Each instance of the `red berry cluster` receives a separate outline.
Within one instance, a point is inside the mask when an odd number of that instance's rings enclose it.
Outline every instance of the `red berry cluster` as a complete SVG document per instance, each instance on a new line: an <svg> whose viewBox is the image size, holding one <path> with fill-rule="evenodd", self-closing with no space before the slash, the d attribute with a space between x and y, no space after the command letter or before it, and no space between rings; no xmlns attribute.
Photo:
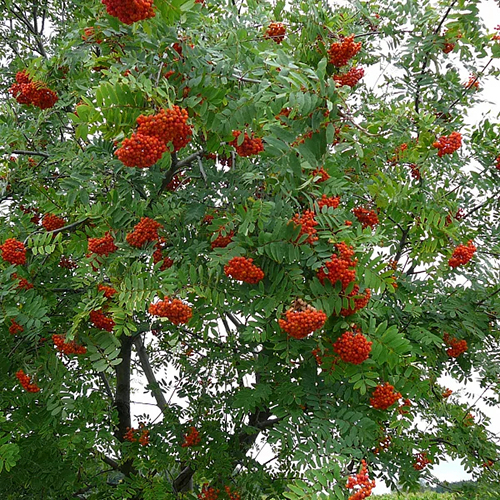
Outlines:
<svg viewBox="0 0 500 500"><path fill-rule="evenodd" d="M447 214L445 225L448 226L452 223L454 219L458 221L464 218L465 214L462 208L459 208L454 215L451 211Z"/></svg>
<svg viewBox="0 0 500 500"><path fill-rule="evenodd" d="M338 86L348 86L352 88L357 84L364 75L364 69L362 68L352 67L347 73L338 75L334 75L333 78Z"/></svg>
<svg viewBox="0 0 500 500"><path fill-rule="evenodd" d="M165 238L160 238L158 242L155 245L155 250L153 254L153 264L157 264L161 262L160 271L163 271L171 267L175 263L171 258L167 256L163 257L163 246L165 242Z"/></svg>
<svg viewBox="0 0 500 500"><path fill-rule="evenodd" d="M359 473L354 476L349 477L346 487L353 490L357 487L359 487L349 498L349 500L362 500L366 498L371 495L373 488L375 488L375 480L369 480L368 473L367 464L364 458L361 462L361 469Z"/></svg>
<svg viewBox="0 0 500 500"><path fill-rule="evenodd" d="M374 449L373 452L374 454L378 454L382 451L387 451L391 444L392 440L390 436L385 436L384 438L379 441L379 446Z"/></svg>
<svg viewBox="0 0 500 500"><path fill-rule="evenodd" d="M217 500L220 492L220 490L212 487L210 487L208 483L204 483L206 484L203 484L201 492L197 495L199 500Z"/></svg>
<svg viewBox="0 0 500 500"><path fill-rule="evenodd" d="M54 231L64 227L64 226L66 222L64 219L53 214L47 214L43 217L42 222L42 226L48 231Z"/></svg>
<svg viewBox="0 0 500 500"><path fill-rule="evenodd" d="M187 110L183 109L176 105L169 109L162 109L159 113L149 116L140 115L137 119L138 128L137 134L156 138L163 142L166 147L171 142L174 148L174 151L178 151L189 143L192 137L192 127L187 124L188 118L188 114Z"/></svg>
<svg viewBox="0 0 500 500"><path fill-rule="evenodd" d="M114 239L109 232L106 232L104 237L100 238L88 238L88 248L89 252L94 253L98 255L102 255L107 256L111 253L115 252L118 248L114 243Z"/></svg>
<svg viewBox="0 0 500 500"><path fill-rule="evenodd" d="M316 330L322 328L327 318L326 314L322 310L317 310L313 307L308 305L301 310L294 309L289 309L285 314L287 320L279 319L279 326L292 337L298 339L302 339Z"/></svg>
<svg viewBox="0 0 500 500"><path fill-rule="evenodd" d="M199 435L199 431L193 426L190 427L190 431L188 434L184 435L184 441L181 446L184 447L193 447L199 445L201 441L201 439Z"/></svg>
<svg viewBox="0 0 500 500"><path fill-rule="evenodd" d="M345 290L350 283L355 280L356 274L356 270L354 268L357 263L357 259L352 259L354 252L352 246L348 246L343 242L335 244L335 246L340 255L333 254L330 261L326 262L324 267L319 270L317 274L318 278L321 281L322 285L327 278L334 286L337 281L341 281L342 285L342 290Z"/></svg>
<svg viewBox="0 0 500 500"><path fill-rule="evenodd" d="M78 267L77 263L75 262L70 258L63 256L60 259L59 263L59 267L69 269L74 269Z"/></svg>
<svg viewBox="0 0 500 500"><path fill-rule="evenodd" d="M16 376L24 389L29 392L34 392L32 393L39 392L40 388L36 385L37 384L31 383L31 378L27 375L25 374L23 370L18 370L20 371L16 372Z"/></svg>
<svg viewBox="0 0 500 500"><path fill-rule="evenodd" d="M419 167L415 164L410 164L409 166L410 170L410 174L413 179L418 180L421 178L421 173Z"/></svg>
<svg viewBox="0 0 500 500"><path fill-rule="evenodd" d="M292 110L291 108L282 108L282 109L274 118L281 121L281 117L289 117L290 114Z"/></svg>
<svg viewBox="0 0 500 500"><path fill-rule="evenodd" d="M38 225L39 221L40 221L39 210L36 208L30 208L23 205L20 205L20 210L25 214L34 214L30 220L33 224Z"/></svg>
<svg viewBox="0 0 500 500"><path fill-rule="evenodd" d="M456 45L455 43L449 42L445 42L442 51L446 54L452 52Z"/></svg>
<svg viewBox="0 0 500 500"><path fill-rule="evenodd" d="M11 320L11 325L9 328L9 332L11 335L15 335L24 331L24 328L14 320L12 318Z"/></svg>
<svg viewBox="0 0 500 500"><path fill-rule="evenodd" d="M498 155L495 160L495 168L498 170L500 170L500 155Z"/></svg>
<svg viewBox="0 0 500 500"><path fill-rule="evenodd" d="M299 298L294 301L293 307L286 312L286 320L280 319L279 322L280 327L293 337L299 339L303 338L318 329L322 327L327 318L325 313L322 311L318 311L312 306L306 303L304 300Z"/></svg>
<svg viewBox="0 0 500 500"><path fill-rule="evenodd" d="M372 230L379 222L378 215L374 210L369 210L362 207L357 207L353 209L353 213L358 220L362 225L363 229L369 226Z"/></svg>
<svg viewBox="0 0 500 500"><path fill-rule="evenodd" d="M229 142L228 144L235 147L237 154L242 157L247 157L258 154L264 150L262 139L258 138L254 138L253 132L251 138L246 131L244 134L244 139L242 143L238 146L238 138L241 134L241 131L233 131L232 134L235 139Z"/></svg>
<svg viewBox="0 0 500 500"><path fill-rule="evenodd" d="M224 268L224 272L226 276L234 278L236 280L245 282L251 284L256 284L264 278L264 272L257 266L253 264L253 259L244 257L233 257Z"/></svg>
<svg viewBox="0 0 500 500"><path fill-rule="evenodd" d="M134 24L132 23L154 17L155 13L153 6L153 0L102 0L102 2L106 7L107 13L112 16L117 18L122 22L129 25Z"/></svg>
<svg viewBox="0 0 500 500"><path fill-rule="evenodd" d="M133 231L126 236L127 242L132 246L137 248L141 248L145 243L158 240L159 238L158 233L158 229L162 227L160 223L150 218L146 217L142 217L139 223L135 226Z"/></svg>
<svg viewBox="0 0 500 500"><path fill-rule="evenodd" d="M314 182L317 184L327 181L330 177L328 173L323 167L320 167L311 172L314 177L318 176L321 177Z"/></svg>
<svg viewBox="0 0 500 500"><path fill-rule="evenodd" d="M267 28L263 38L268 39L273 39L276 43L281 44L285 37L286 31L286 27L283 23L277 22L271 22Z"/></svg>
<svg viewBox="0 0 500 500"><path fill-rule="evenodd" d="M192 316L192 309L177 298L172 300L168 297L165 297L165 299L149 306L149 313L155 316L164 317L170 320L175 325L188 323Z"/></svg>
<svg viewBox="0 0 500 500"><path fill-rule="evenodd" d="M375 409L386 410L395 403L402 397L401 393L394 392L394 386L386 382L385 384L379 384L376 388L372 394L372 398L370 398L370 403Z"/></svg>
<svg viewBox="0 0 500 500"><path fill-rule="evenodd" d="M329 62L333 65L337 67L341 67L347 64L349 60L357 54L361 50L362 42L354 43L354 35L349 35L351 36L346 37L340 42L332 43L328 50Z"/></svg>
<svg viewBox="0 0 500 500"><path fill-rule="evenodd" d="M241 500L241 498L240 494L236 492L232 492L230 487L229 486L225 486L225 490L229 500Z"/></svg>
<svg viewBox="0 0 500 500"><path fill-rule="evenodd" d="M184 178L183 172L174 175L171 181L166 185L165 190L170 192L174 192L181 186L190 182L190 178Z"/></svg>
<svg viewBox="0 0 500 500"><path fill-rule="evenodd" d="M462 137L460 133L455 131L448 136L442 136L436 141L432 145L433 147L438 149L438 156L441 157L448 154L452 154L460 148L462 144Z"/></svg>
<svg viewBox="0 0 500 500"><path fill-rule="evenodd" d="M101 291L104 292L104 297L111 299L117 292L117 290L112 287L106 285L100 284L98 284L98 291L101 292Z"/></svg>
<svg viewBox="0 0 500 500"><path fill-rule="evenodd" d="M335 197L328 197L324 194L323 193L322 197L317 203L320 209L321 209L325 206L327 207L336 208L338 207L340 202L340 198L339 196Z"/></svg>
<svg viewBox="0 0 500 500"><path fill-rule="evenodd" d="M18 280L18 285L15 287L20 290L28 290L33 288L34 286L33 284L29 282L26 278L23 278L17 275L17 273L13 273L12 275L12 279Z"/></svg>
<svg viewBox="0 0 500 500"><path fill-rule="evenodd" d="M42 109L47 109L53 107L58 100L57 94L46 86L43 82L37 81L33 81L24 70L16 74L16 83L10 87L9 91L17 101L20 104L33 105Z"/></svg>
<svg viewBox="0 0 500 500"><path fill-rule="evenodd" d="M344 362L355 364L360 364L368 358L371 351L372 342L367 341L366 337L355 327L353 331L347 331L343 333L337 341L333 344L334 350Z"/></svg>
<svg viewBox="0 0 500 500"><path fill-rule="evenodd" d="M146 168L150 167L160 160L163 154L166 150L165 144L157 137L135 133L129 138L124 139L120 148L115 153L118 158L125 166L130 167Z"/></svg>
<svg viewBox="0 0 500 500"><path fill-rule="evenodd" d="M418 471L420 471L424 469L427 465L431 463L431 461L427 456L426 452L421 452L423 453L418 453L415 457L415 463L413 464L413 468Z"/></svg>
<svg viewBox="0 0 500 500"><path fill-rule="evenodd" d="M103 40L100 34L97 34L94 28L95 27L87 27L85 28L84 29L84 33L81 38L84 42L88 42L89 43L94 42L98 44L102 44Z"/></svg>
<svg viewBox="0 0 500 500"><path fill-rule="evenodd" d="M464 82L464 87L467 89L473 89L478 90L480 87L479 81L477 76L471 73L469 77L469 79L465 84Z"/></svg>
<svg viewBox="0 0 500 500"><path fill-rule="evenodd" d="M406 397L398 408L398 413L402 415L406 415L410 413L409 407L410 409L411 405L412 407L410 399L407 398Z"/></svg>
<svg viewBox="0 0 500 500"><path fill-rule="evenodd" d="M452 395L453 391L450 389L446 389L442 394L442 398L445 399L446 399Z"/></svg>
<svg viewBox="0 0 500 500"><path fill-rule="evenodd" d="M113 319L107 316L100 310L92 310L90 313L90 320L96 328L110 332L114 329L115 323Z"/></svg>
<svg viewBox="0 0 500 500"><path fill-rule="evenodd" d="M211 247L212 249L219 248L224 248L228 246L230 242L231 243L234 236L234 231L231 231L225 235L225 236L221 234L223 229L223 228L219 229L217 237L211 242Z"/></svg>
<svg viewBox="0 0 500 500"><path fill-rule="evenodd" d="M445 333L443 339L446 345L450 346L446 351L447 355L450 357L456 358L468 350L468 346L467 341L463 339L459 340L454 337L450 337L449 333Z"/></svg>
<svg viewBox="0 0 500 500"><path fill-rule="evenodd" d="M124 436L123 439L130 442L139 442L143 446L148 446L150 441L149 438L149 430L146 429L143 423L139 423L139 429L131 428L127 427L127 431ZM140 432L139 438L136 436Z"/></svg>
<svg viewBox="0 0 500 500"><path fill-rule="evenodd" d="M51 336L57 350L62 353L67 355L74 354L81 355L86 354L87 350L85 346L78 344L74 341L66 342L64 335L59 335L55 334Z"/></svg>
<svg viewBox="0 0 500 500"><path fill-rule="evenodd" d="M368 288L366 288L363 295L359 295L359 286L355 285L352 291L348 296L348 298L352 298L354 301L354 307L344 308L341 309L340 314L345 317L345 316L349 316L356 313L357 311L366 307L371 297L371 290Z"/></svg>
<svg viewBox="0 0 500 500"><path fill-rule="evenodd" d="M450 267L455 268L461 265L467 264L472 258L477 249L473 244L472 240L468 240L467 246L460 244L454 251L452 256L449 260L448 263Z"/></svg>
<svg viewBox="0 0 500 500"><path fill-rule="evenodd" d="M319 239L316 235L317 231L315 228L319 223L315 220L314 216L315 216L314 212L310 210L305 210L301 216L299 213L295 214L291 221L294 223L295 227L301 226L299 235L295 243L298 243L302 235L307 234L308 236L305 242L312 244Z"/></svg>
<svg viewBox="0 0 500 500"><path fill-rule="evenodd" d="M393 165L400 161L403 156L405 151L409 148L407 143L403 143L395 148L394 152L394 156L389 159L389 163Z"/></svg>
<svg viewBox="0 0 500 500"><path fill-rule="evenodd" d="M2 252L2 256L3 260L16 265L22 265L26 264L26 249L23 242L21 242L14 238L8 238L5 242L0 248Z"/></svg>

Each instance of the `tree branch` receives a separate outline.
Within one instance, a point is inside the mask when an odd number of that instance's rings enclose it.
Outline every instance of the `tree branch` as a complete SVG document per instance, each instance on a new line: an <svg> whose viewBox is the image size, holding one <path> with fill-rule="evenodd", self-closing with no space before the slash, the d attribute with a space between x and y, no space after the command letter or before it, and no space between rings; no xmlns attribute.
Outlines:
<svg viewBox="0 0 500 500"><path fill-rule="evenodd" d="M134 342L141 366L148 381L148 384L159 408L163 412L167 405L167 402L163 393L160 388L153 371L149 359L149 357L146 350L141 336L140 335L135 338Z"/></svg>

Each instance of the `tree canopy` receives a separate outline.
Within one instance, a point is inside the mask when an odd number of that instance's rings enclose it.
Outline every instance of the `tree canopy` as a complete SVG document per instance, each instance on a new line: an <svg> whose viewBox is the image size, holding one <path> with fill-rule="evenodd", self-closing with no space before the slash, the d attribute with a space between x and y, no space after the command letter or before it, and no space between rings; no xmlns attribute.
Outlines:
<svg viewBox="0 0 500 500"><path fill-rule="evenodd" d="M488 32L480 19L477 1L355 1L336 5L330 2L234 0L94 0L0 1L0 100L0 305L0 497L8 499L67 499L363 499L381 482L411 491L444 457L460 458L488 497L499 497L499 440L476 403L499 403L500 168L499 126L494 115L472 124L467 114L482 102L482 82L498 75L494 60L500 56L500 32ZM440 382L446 374L465 384L477 376L485 392L469 407ZM137 403L143 391L151 395L161 413L155 419Z"/></svg>

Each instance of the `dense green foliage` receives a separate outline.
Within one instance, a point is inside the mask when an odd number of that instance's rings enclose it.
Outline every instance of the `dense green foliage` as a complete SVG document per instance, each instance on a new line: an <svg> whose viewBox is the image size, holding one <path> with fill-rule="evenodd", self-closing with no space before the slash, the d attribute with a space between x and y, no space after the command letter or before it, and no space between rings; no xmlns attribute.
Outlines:
<svg viewBox="0 0 500 500"><path fill-rule="evenodd" d="M481 80L499 74L494 65L500 44L480 23L477 0L351 2L347 8L312 2L223 1L155 0L155 17L128 25L109 15L98 0L1 0L0 5L0 219L0 281L0 497L7 499L154 499L196 498L204 483L238 492L243 499L349 498L347 479L365 458L371 479L411 490L430 472L413 467L420 452L436 465L447 456L460 459L492 498L500 497L499 441L478 408L463 405L455 395L445 398L439 378L447 374L464 383L477 374L491 404L499 403L500 242L498 145L499 129L494 116L470 126L466 113L481 101ZM177 105L188 111L192 137L188 144L145 169L125 166L114 153L136 130L136 118ZM325 326L299 340L288 335L277 323L299 299L327 315ZM337 357L331 344L356 326L372 344L369 358L356 366ZM51 88L59 98L53 107L26 105L12 87L22 69L36 84L29 89L36 95ZM344 241L354 252L346 285L318 274ZM164 297L182 300L193 312L187 324L151 315L148 307ZM253 284L232 279L223 270L234 257L253 258L266 277ZM333 65L331 46L353 33L362 48L340 69ZM158 237L134 246L127 239L143 216L159 222ZM370 404L376 387L387 382L403 397L386 409ZM263 153L240 157L243 134L234 142L233 130L263 139ZM440 156L434 142L457 131L464 137L460 150ZM365 68L366 76L355 87L337 85L333 78L355 66ZM449 266L454 250L472 240L477 249L469 263ZM10 262L4 242L14 239L26 245L26 264ZM54 348L55 334L86 348L86 354L62 354ZM108 233L117 250L96 258L91 241ZM162 415L153 418L136 403L144 390L152 395ZM307 236L291 219L312 209L317 224ZM287 26L282 44L263 35L273 20ZM101 311L115 325L107 331L91 320L91 311ZM40 390L24 391L16 375L21 369ZM361 223L352 210L370 210L374 227ZM467 350L452 358L446 352L457 342L466 341ZM371 299L352 315L345 315L370 289ZM185 446L192 426L199 432L200 443ZM338 206L320 207L322 196L340 199ZM97 285L112 286L118 293L107 299ZM64 219L61 227L47 225L49 213ZM228 246L212 245L217 236L230 236ZM128 441L127 428L144 424Z"/></svg>

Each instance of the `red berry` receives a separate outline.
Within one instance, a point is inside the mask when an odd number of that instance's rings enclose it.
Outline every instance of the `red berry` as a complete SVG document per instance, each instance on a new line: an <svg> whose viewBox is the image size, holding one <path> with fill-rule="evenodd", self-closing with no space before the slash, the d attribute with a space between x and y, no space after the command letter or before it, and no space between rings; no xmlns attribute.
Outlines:
<svg viewBox="0 0 500 500"><path fill-rule="evenodd" d="M112 16L117 18L122 22L129 25L134 24L132 23L154 17L155 13L153 6L153 0L102 0L102 2L106 7L107 13Z"/></svg>
<svg viewBox="0 0 500 500"><path fill-rule="evenodd" d="M316 330L322 328L327 318L326 314L322 311L318 310L300 300L295 301L294 308L288 310L285 314L287 320L279 319L279 326L292 337L298 339L302 339Z"/></svg>
<svg viewBox="0 0 500 500"><path fill-rule="evenodd" d="M177 298L172 300L168 297L165 297L165 300L149 305L149 313L155 316L164 317L170 320L174 325L187 324L192 317L192 309Z"/></svg>
<svg viewBox="0 0 500 500"><path fill-rule="evenodd" d="M467 246L460 244L454 251L452 256L449 260L448 263L450 267L455 268L461 265L467 264L472 258L477 249L473 244L472 240L469 240Z"/></svg>
<svg viewBox="0 0 500 500"><path fill-rule="evenodd" d="M104 237L100 238L88 238L88 248L89 252L101 255L107 256L111 253L115 252L118 248L114 243L114 239L109 232L106 232Z"/></svg>
<svg viewBox="0 0 500 500"><path fill-rule="evenodd" d="M262 140L259 138L253 138L253 132L251 138L246 131L244 134L244 139L242 143L238 146L238 138L242 132L233 130L232 135L236 138L227 144L234 146L238 155L242 157L246 157L259 154L260 152L264 151Z"/></svg>
<svg viewBox="0 0 500 500"><path fill-rule="evenodd" d="M26 264L26 249L23 242L21 242L14 238L8 238L5 242L0 248L2 252L2 259L12 264L18 265L22 265Z"/></svg>
<svg viewBox="0 0 500 500"><path fill-rule="evenodd" d="M277 43L277 44L281 44L285 37L286 29L285 24L278 22L271 22L265 32L264 37L266 39L271 39Z"/></svg>
<svg viewBox="0 0 500 500"><path fill-rule="evenodd" d="M139 248L143 247L145 243L158 240L159 238L158 229L163 227L160 223L150 218L146 217L142 217L139 223L135 226L133 231L126 236L126 240L130 245L134 247Z"/></svg>
<svg viewBox="0 0 500 500"><path fill-rule="evenodd" d="M350 331L344 332L338 340L333 344L334 350L344 362L355 364L360 364L368 358L371 351L372 342L367 341L366 337L355 327L354 332Z"/></svg>
<svg viewBox="0 0 500 500"><path fill-rule="evenodd" d="M361 50L362 42L354 43L354 35L349 35L351 36L346 37L340 42L332 43L328 51L329 58L329 62L336 67L340 67L346 65L348 61L358 53Z"/></svg>
<svg viewBox="0 0 500 500"><path fill-rule="evenodd" d="M385 384L379 384L376 388L372 394L372 398L370 399L370 403L375 409L386 410L403 396L399 393L394 393L394 386L386 382Z"/></svg>
<svg viewBox="0 0 500 500"><path fill-rule="evenodd" d="M231 277L237 280L252 284L256 284L264 278L264 272L257 266L253 264L253 258L237 257L233 257L224 268L224 272L226 276Z"/></svg>

